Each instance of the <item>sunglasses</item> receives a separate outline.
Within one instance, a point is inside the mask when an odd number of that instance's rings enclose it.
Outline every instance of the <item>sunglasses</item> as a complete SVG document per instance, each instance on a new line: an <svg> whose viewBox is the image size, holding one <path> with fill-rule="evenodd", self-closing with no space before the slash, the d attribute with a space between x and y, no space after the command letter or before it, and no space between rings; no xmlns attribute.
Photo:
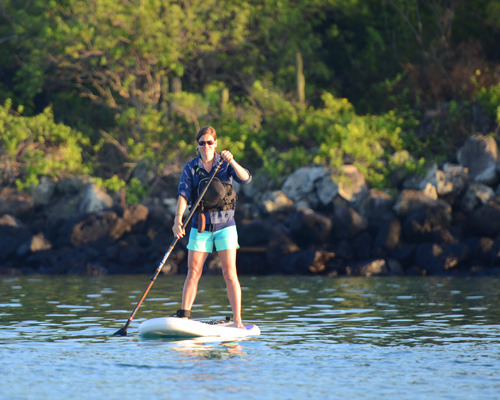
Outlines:
<svg viewBox="0 0 500 400"><path fill-rule="evenodd" d="M207 141L198 141L198 145L201 147L206 146L204 145L212 146L215 142L211 140Z"/></svg>

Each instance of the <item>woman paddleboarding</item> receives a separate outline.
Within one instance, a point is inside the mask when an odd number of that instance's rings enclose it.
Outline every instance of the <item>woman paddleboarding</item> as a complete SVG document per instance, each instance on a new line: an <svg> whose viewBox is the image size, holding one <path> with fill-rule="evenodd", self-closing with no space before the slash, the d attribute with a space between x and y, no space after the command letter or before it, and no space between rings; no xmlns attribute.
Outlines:
<svg viewBox="0 0 500 400"><path fill-rule="evenodd" d="M216 153L217 145L217 136L214 127L204 127L198 131L195 137L197 149L200 154L184 166L178 189L178 200L174 224L172 229L175 237L179 239L187 234L183 228L183 216L187 207L198 198L198 194L202 192L212 169L216 167L222 158L223 161L218 172L212 180L193 217L188 244L188 270L183 290L182 303L182 309L177 311L176 316L188 319L191 315L191 309L197 294L198 284L208 254L212 253L214 246L221 261L223 274L226 284L228 298L232 309L235 327L244 328L241 316L241 291L236 268L236 252L239 247L237 231L234 216L235 212L236 194L232 184L233 180L241 184L245 184L251 182L251 176L248 170L244 168L235 161L230 151L224 149L220 154Z"/></svg>

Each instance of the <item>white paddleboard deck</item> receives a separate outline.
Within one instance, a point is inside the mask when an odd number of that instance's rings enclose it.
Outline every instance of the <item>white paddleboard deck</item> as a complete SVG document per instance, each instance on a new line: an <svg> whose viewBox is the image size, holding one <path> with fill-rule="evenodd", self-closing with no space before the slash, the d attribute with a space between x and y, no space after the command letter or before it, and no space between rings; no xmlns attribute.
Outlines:
<svg viewBox="0 0 500 400"><path fill-rule="evenodd" d="M146 338L183 338L206 337L215 337L231 339L243 338L251 336L256 336L260 335L260 329L257 325L251 324L246 324L244 329L235 327L233 322L221 323L213 324L196 320L173 317L163 317L146 320L139 325L139 336Z"/></svg>

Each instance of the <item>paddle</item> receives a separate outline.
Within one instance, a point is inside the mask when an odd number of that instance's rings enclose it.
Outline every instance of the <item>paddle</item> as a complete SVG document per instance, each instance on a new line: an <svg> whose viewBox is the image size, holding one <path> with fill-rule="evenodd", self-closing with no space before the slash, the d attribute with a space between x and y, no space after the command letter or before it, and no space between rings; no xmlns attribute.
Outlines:
<svg viewBox="0 0 500 400"><path fill-rule="evenodd" d="M166 261L170 255L179 239L176 237L171 243L168 250L165 254L163 258L152 277L147 287L143 293L139 301L128 319L126 323L123 327L113 334L113 336L127 336L127 329L152 286L162 269ZM183 229L185 229L192 217L202 199L209 187L211 182L223 163L223 159L221 159L210 176L209 180L204 189L197 200L192 207L190 213L185 221L183 225Z"/></svg>

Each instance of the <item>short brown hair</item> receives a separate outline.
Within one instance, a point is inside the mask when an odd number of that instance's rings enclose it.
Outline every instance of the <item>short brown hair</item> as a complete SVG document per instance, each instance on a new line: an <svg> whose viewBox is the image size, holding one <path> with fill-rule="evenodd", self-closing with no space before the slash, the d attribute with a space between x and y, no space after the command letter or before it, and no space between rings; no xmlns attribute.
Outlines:
<svg viewBox="0 0 500 400"><path fill-rule="evenodd" d="M216 139L217 141L217 136L216 132L214 128L210 126L208 126L201 128L197 133L194 140L198 141L200 138L201 137L207 134L211 135L215 141Z"/></svg>

